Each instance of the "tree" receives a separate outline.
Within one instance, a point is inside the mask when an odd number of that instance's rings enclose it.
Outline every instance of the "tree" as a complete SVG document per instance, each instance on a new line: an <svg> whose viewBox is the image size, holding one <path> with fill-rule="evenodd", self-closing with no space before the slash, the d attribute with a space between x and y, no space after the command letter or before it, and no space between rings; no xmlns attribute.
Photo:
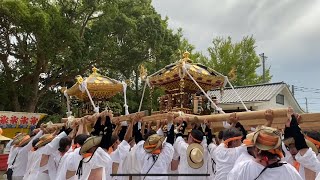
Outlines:
<svg viewBox="0 0 320 180"><path fill-rule="evenodd" d="M2 64L1 73L5 78L6 90L4 93L8 94L11 102L6 110L34 112L39 100L49 89L73 79L77 74L81 74L87 70L98 58L93 52L92 47L94 47L91 40L86 37L86 30L91 19L94 18L94 13L101 11L103 6L98 7L96 1L86 1L75 3L68 1L55 1L25 0L17 1L8 0L1 1L0 12L1 33L0 38L1 43L0 58ZM70 12L71 6L75 9Z"/></svg>
<svg viewBox="0 0 320 180"><path fill-rule="evenodd" d="M59 113L64 108L56 106L58 98L62 99L60 92L56 91L57 87L62 86L72 87L75 75L88 75L93 65L98 67L101 74L120 80L133 79L136 85L127 91L135 91L130 100L136 102L141 94L141 84L138 80L139 76L138 68L140 64L145 64L150 66L149 72L153 72L167 62L172 62L173 53L177 50L180 37L168 28L167 19L163 20L151 5L151 0L139 0L135 1L125 0L120 1L108 0L81 0L77 1L69 0L56 0L52 1L34 0L23 0L19 1L9 0L2 0L0 4L0 86L4 99L0 103L1 110L24 111L30 112L39 111L45 111L52 114ZM48 109L54 104L54 112ZM138 106L134 106L132 111L136 110Z"/></svg>
<svg viewBox="0 0 320 180"><path fill-rule="evenodd" d="M208 58L200 52L199 52L195 50L195 46L189 43L189 41L185 38L183 36L183 31L180 27L178 30L177 36L178 35L180 40L179 42L179 46L178 50L175 54L174 59L175 57L176 61L182 58L183 53L186 51L188 51L190 54L189 58L195 62L195 63L200 62L204 62L208 61Z"/></svg>
<svg viewBox="0 0 320 180"><path fill-rule="evenodd" d="M221 73L228 76L234 85L248 85L252 84L263 83L262 75L258 75L256 71L261 65L259 57L255 50L255 40L252 36L248 37L248 36L243 38L240 42L233 43L230 36L226 39L221 38L217 38L213 39L212 43L212 47L209 47L208 50L210 56L210 60L200 60L200 62L207 66L212 68ZM266 70L266 81L269 82L272 77L270 74L270 68Z"/></svg>

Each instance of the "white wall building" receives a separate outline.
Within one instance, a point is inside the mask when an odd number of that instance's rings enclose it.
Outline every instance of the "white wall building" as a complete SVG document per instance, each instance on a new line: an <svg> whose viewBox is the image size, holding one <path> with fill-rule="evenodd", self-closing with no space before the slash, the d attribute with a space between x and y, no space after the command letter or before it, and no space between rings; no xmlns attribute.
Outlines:
<svg viewBox="0 0 320 180"><path fill-rule="evenodd" d="M304 112L294 97L289 88L288 85L283 82L279 82L277 83L273 83L253 85L247 86L235 87L235 90L241 98L247 108L253 111L269 109L270 108L283 108L292 107L296 113L302 113ZM210 91L207 95L215 95L217 98L219 103L218 106L222 108L226 112L234 112L245 111L245 109L241 103L235 92L230 88L226 88L221 95L220 90Z"/></svg>

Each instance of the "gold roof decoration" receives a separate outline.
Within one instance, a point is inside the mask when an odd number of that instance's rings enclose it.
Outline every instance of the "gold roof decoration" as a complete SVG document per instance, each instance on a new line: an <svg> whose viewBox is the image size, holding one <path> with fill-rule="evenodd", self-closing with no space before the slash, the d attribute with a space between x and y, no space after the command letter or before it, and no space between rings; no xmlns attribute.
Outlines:
<svg viewBox="0 0 320 180"><path fill-rule="evenodd" d="M66 89L66 93L70 96L74 96L83 101L88 101L89 99L86 92L82 92L80 86L82 82L85 82L88 90L93 100L103 100L111 97L117 94L118 93L123 91L123 85L119 82L111 78L104 76L100 75L97 71L99 70L95 67L91 69L93 70L92 74L89 77L83 78L79 74L76 78L77 82L70 89Z"/></svg>
<svg viewBox="0 0 320 180"><path fill-rule="evenodd" d="M190 78L187 74L183 74L183 63L190 74L205 91L211 90L217 88L223 87L224 85L225 77L219 73L201 64L193 63L189 58L190 53L186 51L183 55L183 58L176 62L167 66L153 74L149 76L149 81L151 86L162 87L166 90L172 90L179 89L180 87L179 83L181 79L184 79L184 84L185 90L191 92L195 92L199 91L199 89Z"/></svg>

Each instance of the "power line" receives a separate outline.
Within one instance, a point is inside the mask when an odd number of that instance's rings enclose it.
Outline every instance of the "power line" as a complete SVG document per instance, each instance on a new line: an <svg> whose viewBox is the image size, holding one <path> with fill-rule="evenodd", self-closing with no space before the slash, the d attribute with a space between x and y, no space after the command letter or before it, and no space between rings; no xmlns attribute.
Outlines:
<svg viewBox="0 0 320 180"><path fill-rule="evenodd" d="M313 105L319 104L320 104L320 103L316 103L310 102L312 103L308 102L309 103L303 102L305 103L299 103L302 104L309 104L307 105L311 104L315 104Z"/></svg>
<svg viewBox="0 0 320 180"><path fill-rule="evenodd" d="M300 92L313 93L320 94L320 91L310 90L309 90L296 89L294 90Z"/></svg>
<svg viewBox="0 0 320 180"><path fill-rule="evenodd" d="M306 89L311 90L315 90L320 91L320 89L314 88L310 88L298 86L294 86L294 88Z"/></svg>
<svg viewBox="0 0 320 180"><path fill-rule="evenodd" d="M320 96L319 98L315 97L307 97L307 98L312 100L313 99L320 99ZM297 97L299 98L295 98L298 99L305 99L305 97Z"/></svg>

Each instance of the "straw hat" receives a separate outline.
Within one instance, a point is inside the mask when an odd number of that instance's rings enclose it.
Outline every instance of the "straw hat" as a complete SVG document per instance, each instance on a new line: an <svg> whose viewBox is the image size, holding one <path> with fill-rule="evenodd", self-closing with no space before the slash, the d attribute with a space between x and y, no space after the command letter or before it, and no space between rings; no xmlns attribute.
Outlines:
<svg viewBox="0 0 320 180"><path fill-rule="evenodd" d="M11 145L15 145L19 144L22 139L23 139L26 134L24 133L20 133L18 134L14 137Z"/></svg>
<svg viewBox="0 0 320 180"><path fill-rule="evenodd" d="M29 143L31 140L30 136L29 135L25 135L21 141L17 144L18 147L22 147Z"/></svg>
<svg viewBox="0 0 320 180"><path fill-rule="evenodd" d="M189 166L194 169L198 169L202 167L204 163L204 149L201 144L195 143L193 143L189 145L187 149L187 161Z"/></svg>
<svg viewBox="0 0 320 180"><path fill-rule="evenodd" d="M253 147L254 145L253 139L254 133L253 131L252 133L250 133L246 135L246 139L243 140L243 143L248 147Z"/></svg>
<svg viewBox="0 0 320 180"><path fill-rule="evenodd" d="M253 142L254 144L258 149L267 151L268 150L280 148L282 140L281 139L281 134L277 129L263 126L255 132L253 136Z"/></svg>
<svg viewBox="0 0 320 180"><path fill-rule="evenodd" d="M86 140L81 148L79 154L80 152L80 155L84 154L93 147L98 146L100 145L102 138L102 136L92 136L90 137Z"/></svg>
<svg viewBox="0 0 320 180"><path fill-rule="evenodd" d="M165 138L164 136L161 136L157 134L154 134L148 137L148 138L144 143L143 147L147 153L149 153L153 152L153 151L158 149L161 148Z"/></svg>
<svg viewBox="0 0 320 180"><path fill-rule="evenodd" d="M316 154L317 156L318 154L319 153L317 148L314 143L313 143L310 141L306 139L305 140L308 147L312 148L312 149ZM293 137L289 137L289 138L283 140L284 144L287 146L291 145L289 144L294 144L295 142L295 141Z"/></svg>
<svg viewBox="0 0 320 180"><path fill-rule="evenodd" d="M39 139L39 142L34 146L37 148L38 148L42 147L51 142L54 138L55 137L51 134L44 134L46 135L42 135Z"/></svg>

